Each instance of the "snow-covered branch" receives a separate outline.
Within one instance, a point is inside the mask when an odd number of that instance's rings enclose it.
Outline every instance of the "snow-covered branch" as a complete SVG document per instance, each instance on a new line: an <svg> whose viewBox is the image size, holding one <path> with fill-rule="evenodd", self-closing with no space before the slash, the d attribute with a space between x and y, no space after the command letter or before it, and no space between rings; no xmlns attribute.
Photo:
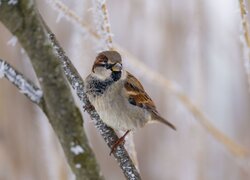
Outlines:
<svg viewBox="0 0 250 180"><path fill-rule="evenodd" d="M50 31L49 36L49 38L55 51L57 54L62 64L64 71L69 82L75 91L79 98L82 103L86 106L90 106L90 103L85 93L84 92L84 83L81 77L69 59L65 54L63 50L55 38L54 33L53 35ZM139 174L136 168L123 145L121 145L113 152L114 156L118 162L126 178L131 180L133 179L138 180L136 179L141 179ZM118 138L114 131L109 127L105 124L103 122L95 110L89 109L87 108L86 110L89 114L91 118L94 122L96 127L99 131L102 136L109 147L111 148L114 143L118 140Z"/></svg>
<svg viewBox="0 0 250 180"><path fill-rule="evenodd" d="M26 96L33 102L37 104L39 104L40 103L43 96L43 94L41 90L35 85L30 81L25 78L22 74L17 71L9 64L1 59L0 60L0 78L6 77L9 81L17 87L21 93L22 93Z"/></svg>

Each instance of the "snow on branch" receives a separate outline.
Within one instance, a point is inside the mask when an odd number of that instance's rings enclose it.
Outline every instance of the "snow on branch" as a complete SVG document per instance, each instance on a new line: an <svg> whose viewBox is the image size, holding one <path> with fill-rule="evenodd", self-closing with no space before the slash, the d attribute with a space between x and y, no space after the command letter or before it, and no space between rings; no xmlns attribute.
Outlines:
<svg viewBox="0 0 250 180"><path fill-rule="evenodd" d="M54 34L49 31L49 29L47 29L49 33L49 38L51 42L56 54L57 54L59 59L61 62L66 76L70 84L76 92L81 102L86 106L90 106L90 103L85 93L84 92L84 83L81 77L69 59L65 54L63 50L60 46L55 38ZM123 145L121 145L113 152L114 156L118 162L124 174L127 179L134 180L141 179L139 174L135 166L129 156ZM91 118L94 122L96 127L99 131L100 133L103 137L108 146L111 148L114 143L118 140L118 138L114 131L109 127L105 124L103 122L95 110L87 109L86 110L89 114Z"/></svg>
<svg viewBox="0 0 250 180"><path fill-rule="evenodd" d="M6 77L9 81L17 87L21 93L22 93L26 96L33 102L37 104L39 104L43 96L43 94L41 90L38 87L28 80L20 73L14 69L11 65L4 61L0 59L0 78Z"/></svg>

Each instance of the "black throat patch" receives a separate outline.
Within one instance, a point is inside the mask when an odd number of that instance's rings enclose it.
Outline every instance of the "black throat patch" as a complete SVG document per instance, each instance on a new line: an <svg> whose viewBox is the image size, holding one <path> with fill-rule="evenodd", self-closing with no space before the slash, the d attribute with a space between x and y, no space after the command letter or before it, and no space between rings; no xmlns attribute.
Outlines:
<svg viewBox="0 0 250 180"><path fill-rule="evenodd" d="M111 85L117 81L121 78L121 72L112 72L111 77L105 80L101 80L97 78L91 77L88 79L88 83L87 83L85 88L87 95L88 93L94 96L101 96L108 88Z"/></svg>
<svg viewBox="0 0 250 180"><path fill-rule="evenodd" d="M95 96L101 96L106 91L109 86L115 82L113 79L108 79L104 81L98 80L100 79L92 78L89 82L86 87L86 93L89 93Z"/></svg>
<svg viewBox="0 0 250 180"><path fill-rule="evenodd" d="M114 81L118 81L121 77L121 71L116 71L118 72L112 72L111 77Z"/></svg>

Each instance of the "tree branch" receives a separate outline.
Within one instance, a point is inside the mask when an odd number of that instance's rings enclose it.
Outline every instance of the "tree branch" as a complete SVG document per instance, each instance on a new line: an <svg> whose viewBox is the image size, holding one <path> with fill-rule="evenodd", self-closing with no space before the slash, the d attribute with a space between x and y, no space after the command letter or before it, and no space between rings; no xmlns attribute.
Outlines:
<svg viewBox="0 0 250 180"><path fill-rule="evenodd" d="M69 104L74 108L76 108L72 97L68 94L70 90L63 77L58 59L48 43L48 37L49 29L46 29L46 25L35 8L32 0L23 0L14 6L10 6L6 3L3 3L0 7L0 19L12 33L16 35L20 42L26 50L31 59L33 65L41 84L44 93L45 105L43 108L49 119L62 145L69 162L70 166L76 175L77 179L100 179L99 173L99 169L94 158L91 149L83 142L87 142L86 136L82 131L82 121L78 109L72 109L70 114L65 113L70 106L64 107ZM79 97L85 104L89 103L86 96L83 92L83 82L78 73L64 54L64 52L55 40L53 35L49 36L54 43L54 47L59 56L59 60L62 60L64 70L67 77L72 86L76 90ZM139 174L136 169L123 146L121 145L114 154L115 157L119 163L122 170L127 179L141 179ZM96 126L107 143L110 148L118 138L113 130L105 125L101 120L98 114L94 111L88 111ZM82 151L78 154L73 150L80 147Z"/></svg>
<svg viewBox="0 0 250 180"><path fill-rule="evenodd" d="M63 68L70 83L80 99L88 107L90 104L85 93L83 93L83 89L84 85L83 81L77 71L73 66L71 62L64 52L55 38L55 37L51 32L50 38L53 45L60 58L63 65ZM112 37L109 23L108 18L108 14L105 1L102 3L94 1L93 2L96 7L96 12L101 11L97 16L97 22L100 30L97 35L103 36L103 43L100 39L101 44L106 48L103 49L112 49ZM129 156L123 145L120 145L114 153L114 155L120 166L124 174L127 179L141 179L139 174L135 166ZM86 110L90 115L92 120L94 120L96 126L102 136L110 148L111 148L114 143L118 140L118 138L114 131L106 125L104 124L95 110ZM56 0L53 2L60 6L60 2ZM48 33L50 31L48 27L47 29ZM75 15L72 12L71 15ZM80 22L78 18L78 22Z"/></svg>
<svg viewBox="0 0 250 180"><path fill-rule="evenodd" d="M32 102L37 104L39 105L43 98L42 99L43 94L41 90L39 88L26 78L20 73L14 69L11 65L1 59L0 60L0 78L5 77L13 84L19 89L19 91L29 98Z"/></svg>
<svg viewBox="0 0 250 180"><path fill-rule="evenodd" d="M81 102L87 106L91 105L85 93L84 92L84 83L81 77L69 59L65 54L63 50L60 46L55 38L54 34L51 33L48 28L49 35L50 34L49 37L55 50L56 51L61 62L67 78L72 87L76 90L76 94L77 94ZM119 145L118 147L113 154L114 154L114 156L118 162L126 178L132 180L137 180L141 179L141 178L138 172L128 154L123 145ZM96 127L99 131L102 136L109 147L112 148L112 146L118 139L118 138L114 131L109 127L105 124L103 122L95 110L87 109L86 110L89 114L91 118L94 122Z"/></svg>
<svg viewBox="0 0 250 180"><path fill-rule="evenodd" d="M70 167L75 174L77 179L92 180L96 180L103 179L100 173L99 167L95 158L94 154L89 146L86 135L83 130L83 120L79 110L76 106L69 86L65 77L58 58L53 51L49 42L47 34L41 18L36 8L33 0L25 0L19 1L15 4L10 4L5 0L0 6L0 20L17 38L29 56L41 86L43 92L44 102L41 107L47 116L49 121L53 128L61 144ZM5 65L2 63L3 69L5 69Z"/></svg>

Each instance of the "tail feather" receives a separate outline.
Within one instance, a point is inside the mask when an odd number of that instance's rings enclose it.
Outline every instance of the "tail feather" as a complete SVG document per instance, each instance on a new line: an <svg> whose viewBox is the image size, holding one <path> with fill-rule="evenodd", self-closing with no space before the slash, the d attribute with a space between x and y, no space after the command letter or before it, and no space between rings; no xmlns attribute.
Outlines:
<svg viewBox="0 0 250 180"><path fill-rule="evenodd" d="M171 123L166 120L159 115L155 113L152 113L152 120L160 122L168 126L174 130L176 130L176 127Z"/></svg>

